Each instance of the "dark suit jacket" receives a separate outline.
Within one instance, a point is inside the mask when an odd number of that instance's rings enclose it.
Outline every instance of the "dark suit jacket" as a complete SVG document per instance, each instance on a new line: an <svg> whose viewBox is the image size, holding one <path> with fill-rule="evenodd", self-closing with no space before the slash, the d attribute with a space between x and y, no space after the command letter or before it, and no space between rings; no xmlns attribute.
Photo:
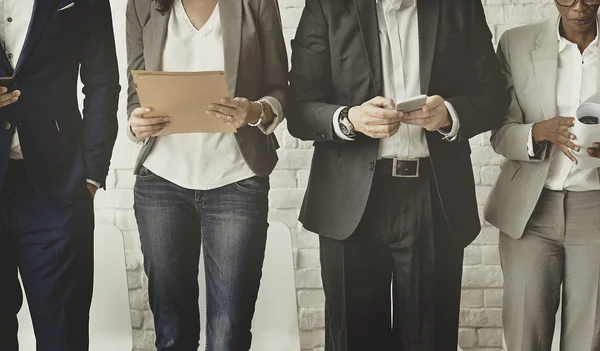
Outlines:
<svg viewBox="0 0 600 351"><path fill-rule="evenodd" d="M290 101L287 112L288 126L291 134L304 140L315 140L315 149L309 182L300 218L306 229L333 239L345 239L355 231L364 212L370 192L380 142L363 136L354 142L337 142L332 124L332 117L337 107L358 105L382 93L383 82L376 7L375 0L307 0L296 36L293 42ZM491 43L491 36L480 0L418 0L421 92L430 95L440 95L455 106L460 122L460 130L457 142L445 142L439 132L426 132L436 182L446 218L458 243L466 247L478 234L480 226L468 140L475 135L499 126L508 103L508 97L504 88L504 80Z"/></svg>
<svg viewBox="0 0 600 351"><path fill-rule="evenodd" d="M288 85L287 77L288 63L277 0L220 0L218 5L223 23L223 35L225 59L225 70L231 97L243 97L252 101L267 96L275 97L285 109L285 96ZM128 0L127 13L127 47L129 63L128 70L160 70L170 10L162 15L156 8L156 2L152 0ZM246 162L253 172L260 176L269 176L278 161L277 151L279 145L274 134L266 135L256 127L247 126L239 129L235 136L237 143ZM140 106L135 84L130 73L129 78L128 103L128 119L134 109ZM151 151L155 140L152 136L143 146L134 168L136 173ZM135 137L130 133L130 138L135 141Z"/></svg>
<svg viewBox="0 0 600 351"><path fill-rule="evenodd" d="M108 0L37 0L26 41L17 66L13 70L3 50L0 54L0 76L13 76L22 94L17 103L0 109L0 121L2 125L0 132L0 188L4 182L14 129L17 125L22 150L28 170L35 184L47 198L62 203L73 202L78 196L87 195L86 179L91 179L104 185L118 128L116 113L120 91L111 12ZM78 106L77 87L80 73L85 95L83 120ZM74 6L62 11L56 11L73 2Z"/></svg>

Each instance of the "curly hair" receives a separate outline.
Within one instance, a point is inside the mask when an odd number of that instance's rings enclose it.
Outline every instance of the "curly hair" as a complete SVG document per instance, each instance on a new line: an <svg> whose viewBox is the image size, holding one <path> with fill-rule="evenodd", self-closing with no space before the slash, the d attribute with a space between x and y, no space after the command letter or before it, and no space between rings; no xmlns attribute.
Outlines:
<svg viewBox="0 0 600 351"><path fill-rule="evenodd" d="M166 12L173 6L174 0L156 0L158 4L157 8L159 12L164 13Z"/></svg>

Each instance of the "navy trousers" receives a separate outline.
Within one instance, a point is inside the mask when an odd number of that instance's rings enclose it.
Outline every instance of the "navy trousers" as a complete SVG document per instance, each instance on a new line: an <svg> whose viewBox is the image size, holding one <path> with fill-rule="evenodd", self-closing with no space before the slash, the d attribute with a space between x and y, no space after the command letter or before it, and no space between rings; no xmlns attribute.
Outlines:
<svg viewBox="0 0 600 351"><path fill-rule="evenodd" d="M0 192L0 330L1 350L15 351L19 349L17 339L18 324L16 316L22 306L23 294L17 273L20 272L25 295L29 304L37 343L37 351L87 351L89 341L88 325L93 283L93 236L94 226L93 201L91 196L84 196L69 205L58 205L47 200L38 190L28 175L24 162L11 160L6 179Z"/></svg>

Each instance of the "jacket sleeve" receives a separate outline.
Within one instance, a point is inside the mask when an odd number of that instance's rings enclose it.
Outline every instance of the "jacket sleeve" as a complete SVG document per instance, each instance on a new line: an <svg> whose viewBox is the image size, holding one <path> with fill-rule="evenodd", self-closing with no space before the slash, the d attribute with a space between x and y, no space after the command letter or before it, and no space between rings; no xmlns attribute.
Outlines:
<svg viewBox="0 0 600 351"><path fill-rule="evenodd" d="M145 70L145 63L143 53L144 46L143 43L143 33L141 24L139 18L135 0L128 0L126 11L126 43L128 64L127 67L128 87L127 108L127 121L129 121L132 111L140 106L139 100L132 74L132 70ZM139 141L128 126L127 129L127 134L130 140L137 142Z"/></svg>
<svg viewBox="0 0 600 351"><path fill-rule="evenodd" d="M82 140L87 179L100 183L101 187L105 187L105 182L109 169L112 153L118 130L117 112L120 88L111 10L109 0L92 0L85 3L83 11L84 41L81 59L80 75L83 86L84 99Z"/></svg>
<svg viewBox="0 0 600 351"><path fill-rule="evenodd" d="M275 0L262 0L259 12L259 34L261 51L266 54L262 55L263 81L266 93L263 99L267 99L270 104L273 98L280 106L279 110L284 111L286 104L286 95L288 88L288 60L278 2ZM260 126L261 130L266 134L271 134L284 118L282 111L269 126Z"/></svg>
<svg viewBox="0 0 600 351"><path fill-rule="evenodd" d="M500 126L503 115L508 105L508 96L505 89L503 77L491 42L492 36L486 21L485 14L480 0L472 0L470 15L471 41L470 45L471 65L471 70L467 79L471 79L471 91L467 94L454 97L447 99L457 112L460 123L460 130L458 136L459 142L467 142L472 137Z"/></svg>
<svg viewBox="0 0 600 351"><path fill-rule="evenodd" d="M340 106L328 102L333 101L334 90L331 78L331 64L329 44L328 25L322 9L321 0L307 0L300 21L295 38L292 42L292 69L290 75L290 101L286 114L288 121L288 130L294 136L303 140L334 140L335 134L332 121L334 113Z"/></svg>
<svg viewBox="0 0 600 351"><path fill-rule="evenodd" d="M504 117L502 126L492 131L491 140L491 144L494 150L499 154L510 160L529 162L540 162L545 159L547 147L546 145L538 152L535 157L530 157L528 152L527 143L533 123L525 123L525 117L518 100L515 91L510 62L510 41L511 31L509 30L502 35L498 48L497 56L501 66L502 71L506 80L506 89L510 97L510 104L507 112Z"/></svg>

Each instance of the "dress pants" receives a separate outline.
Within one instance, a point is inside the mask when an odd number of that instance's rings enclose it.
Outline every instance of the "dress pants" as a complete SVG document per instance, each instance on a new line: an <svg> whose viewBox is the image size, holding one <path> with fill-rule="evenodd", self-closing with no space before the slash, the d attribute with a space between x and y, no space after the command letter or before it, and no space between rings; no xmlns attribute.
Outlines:
<svg viewBox="0 0 600 351"><path fill-rule="evenodd" d="M562 283L562 323L560 347L562 351L600 351L600 191L570 192L544 190L521 238L516 240L501 232L499 248L505 283L503 310L503 322L507 351L550 351L555 327L555 318L559 305Z"/></svg>
<svg viewBox="0 0 600 351"><path fill-rule="evenodd" d="M91 196L84 196L70 205L53 204L40 193L28 175L24 161L10 160L5 182L0 192L0 329L1 351L18 351L17 337L18 325L16 316L21 307L23 296L17 273L19 271L32 318L37 344L37 351L88 351L89 336L88 328L93 282L93 237L94 223L93 202Z"/></svg>
<svg viewBox="0 0 600 351"><path fill-rule="evenodd" d="M326 351L455 351L457 347L462 270L463 250L453 239L442 211L434 180L430 170L417 178L395 178L390 174L376 173L366 211L356 231L347 240L339 241L320 237L322 275L326 299Z"/></svg>

